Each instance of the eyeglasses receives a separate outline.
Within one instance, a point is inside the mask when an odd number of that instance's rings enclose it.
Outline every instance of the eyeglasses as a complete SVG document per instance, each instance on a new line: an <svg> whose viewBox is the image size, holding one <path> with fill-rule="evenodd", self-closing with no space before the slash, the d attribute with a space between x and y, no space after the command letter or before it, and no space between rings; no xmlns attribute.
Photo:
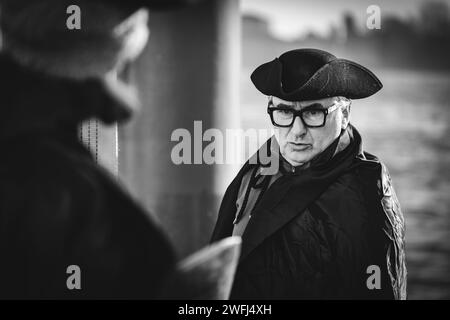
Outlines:
<svg viewBox="0 0 450 320"><path fill-rule="evenodd" d="M328 108L324 108L320 103L316 103L303 109L298 111L293 109L289 106L285 105L279 105L278 107L274 107L273 103L274 102L270 101L268 107L268 111L273 125L279 127L288 127L292 126L297 116L302 120L303 124L307 127L314 128L323 127L326 123L326 119L327 115L336 110L341 104L335 103Z"/></svg>

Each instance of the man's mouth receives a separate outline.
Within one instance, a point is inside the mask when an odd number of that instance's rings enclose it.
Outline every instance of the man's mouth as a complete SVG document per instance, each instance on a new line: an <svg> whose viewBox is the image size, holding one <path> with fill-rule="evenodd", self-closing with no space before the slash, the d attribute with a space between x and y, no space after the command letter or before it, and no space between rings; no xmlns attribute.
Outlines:
<svg viewBox="0 0 450 320"><path fill-rule="evenodd" d="M289 143L291 147L294 151L301 151L306 150L312 147L312 145L310 144L301 143L289 142Z"/></svg>

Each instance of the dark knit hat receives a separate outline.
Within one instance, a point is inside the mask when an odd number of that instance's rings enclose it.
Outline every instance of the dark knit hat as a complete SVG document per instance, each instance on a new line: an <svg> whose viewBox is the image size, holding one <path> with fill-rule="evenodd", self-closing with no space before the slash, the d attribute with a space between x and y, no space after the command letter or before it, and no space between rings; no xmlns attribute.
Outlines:
<svg viewBox="0 0 450 320"><path fill-rule="evenodd" d="M104 73L130 57L134 57L133 51L137 51L135 43L149 34L145 27L149 16L146 10L138 10L145 7L152 9L164 9L177 8L192 3L196 3L201 0L128 0L124 1L114 0L0 0L0 27L2 35L2 50L8 53L22 64L45 72L77 77L84 77L88 70L98 69ZM79 8L79 29L75 30L69 28L67 24L73 12L67 9L76 4ZM140 40L139 45L146 43Z"/></svg>

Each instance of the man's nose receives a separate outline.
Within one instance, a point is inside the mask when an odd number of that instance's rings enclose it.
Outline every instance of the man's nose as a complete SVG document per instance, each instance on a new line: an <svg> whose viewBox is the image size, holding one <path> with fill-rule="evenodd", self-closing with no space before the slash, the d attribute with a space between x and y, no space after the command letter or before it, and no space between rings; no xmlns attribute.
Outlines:
<svg viewBox="0 0 450 320"><path fill-rule="evenodd" d="M304 125L300 116L297 116L295 119L290 131L292 132L290 133L296 136L301 136L305 134L306 134L306 126Z"/></svg>

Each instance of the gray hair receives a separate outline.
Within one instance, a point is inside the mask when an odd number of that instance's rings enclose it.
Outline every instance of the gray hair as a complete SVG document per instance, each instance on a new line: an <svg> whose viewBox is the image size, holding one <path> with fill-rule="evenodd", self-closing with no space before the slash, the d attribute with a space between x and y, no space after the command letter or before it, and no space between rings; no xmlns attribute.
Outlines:
<svg viewBox="0 0 450 320"><path fill-rule="evenodd" d="M337 102L342 104L347 107L348 105L349 109L350 109L352 102L352 100L347 98L343 96L336 96ZM273 101L273 96L269 95L270 96L267 96L269 102Z"/></svg>
<svg viewBox="0 0 450 320"><path fill-rule="evenodd" d="M349 108L350 109L352 102L352 100L342 96L337 96L337 101L338 103L342 103L344 106Z"/></svg>

